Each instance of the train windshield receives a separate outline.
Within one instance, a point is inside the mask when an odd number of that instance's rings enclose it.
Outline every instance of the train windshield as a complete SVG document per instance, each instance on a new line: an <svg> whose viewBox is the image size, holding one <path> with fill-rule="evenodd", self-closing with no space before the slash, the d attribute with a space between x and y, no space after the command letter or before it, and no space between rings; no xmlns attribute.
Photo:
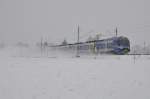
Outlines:
<svg viewBox="0 0 150 99"><path fill-rule="evenodd" d="M118 38L117 42L119 46L129 46L129 40L128 39L124 37L119 37L121 38Z"/></svg>

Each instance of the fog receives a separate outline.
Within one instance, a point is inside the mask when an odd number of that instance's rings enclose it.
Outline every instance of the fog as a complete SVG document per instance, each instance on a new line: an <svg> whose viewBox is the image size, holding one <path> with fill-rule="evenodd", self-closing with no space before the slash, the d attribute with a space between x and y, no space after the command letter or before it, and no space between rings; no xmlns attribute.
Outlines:
<svg viewBox="0 0 150 99"><path fill-rule="evenodd" d="M41 37L49 42L61 42L65 38L71 42L75 42L77 34L77 26L80 25L81 37L87 33L83 40L87 38L91 35L95 35L95 33L102 33L103 36L114 36L114 30L117 26L118 28L119 35L123 36L127 36L130 40L132 44L143 44L143 42L150 44L149 36L150 28L150 11L149 13L150 5L149 7L150 1L148 0L0 0L0 42L3 42L13 44L21 41L29 43L35 43L40 41Z"/></svg>

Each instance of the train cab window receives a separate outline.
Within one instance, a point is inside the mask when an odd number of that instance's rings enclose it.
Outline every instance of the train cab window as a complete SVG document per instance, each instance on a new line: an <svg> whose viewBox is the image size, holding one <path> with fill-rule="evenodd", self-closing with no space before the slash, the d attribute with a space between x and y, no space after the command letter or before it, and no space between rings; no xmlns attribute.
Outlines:
<svg viewBox="0 0 150 99"><path fill-rule="evenodd" d="M129 40L126 38L119 38L117 41L118 46L128 46L129 44Z"/></svg>

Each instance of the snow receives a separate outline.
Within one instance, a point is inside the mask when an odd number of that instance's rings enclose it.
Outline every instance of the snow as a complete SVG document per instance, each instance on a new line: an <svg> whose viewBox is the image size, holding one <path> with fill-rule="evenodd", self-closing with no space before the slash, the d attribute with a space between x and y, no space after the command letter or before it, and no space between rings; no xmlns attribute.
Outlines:
<svg viewBox="0 0 150 99"><path fill-rule="evenodd" d="M49 57L40 57L40 54L35 57L30 54L20 53L22 54L15 55L18 51L16 49L12 51L8 50L0 50L0 99L150 99L150 56L115 56L111 55L93 56L85 57L87 56L81 56L80 58L70 57L58 57L54 57L49 54Z"/></svg>

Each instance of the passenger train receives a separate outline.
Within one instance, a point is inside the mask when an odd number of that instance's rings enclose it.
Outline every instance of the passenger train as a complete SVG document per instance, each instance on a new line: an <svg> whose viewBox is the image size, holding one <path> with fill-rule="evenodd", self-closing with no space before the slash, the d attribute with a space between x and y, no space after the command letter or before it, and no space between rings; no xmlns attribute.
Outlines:
<svg viewBox="0 0 150 99"><path fill-rule="evenodd" d="M128 38L123 36L119 36L121 37L113 37L105 39L100 40L96 40L84 42L77 43L71 44L63 44L54 46L52 47L58 48L62 50L68 51L69 50L78 50L80 53L85 52L100 53L104 53L115 54L119 55L126 54L130 51L130 42Z"/></svg>

